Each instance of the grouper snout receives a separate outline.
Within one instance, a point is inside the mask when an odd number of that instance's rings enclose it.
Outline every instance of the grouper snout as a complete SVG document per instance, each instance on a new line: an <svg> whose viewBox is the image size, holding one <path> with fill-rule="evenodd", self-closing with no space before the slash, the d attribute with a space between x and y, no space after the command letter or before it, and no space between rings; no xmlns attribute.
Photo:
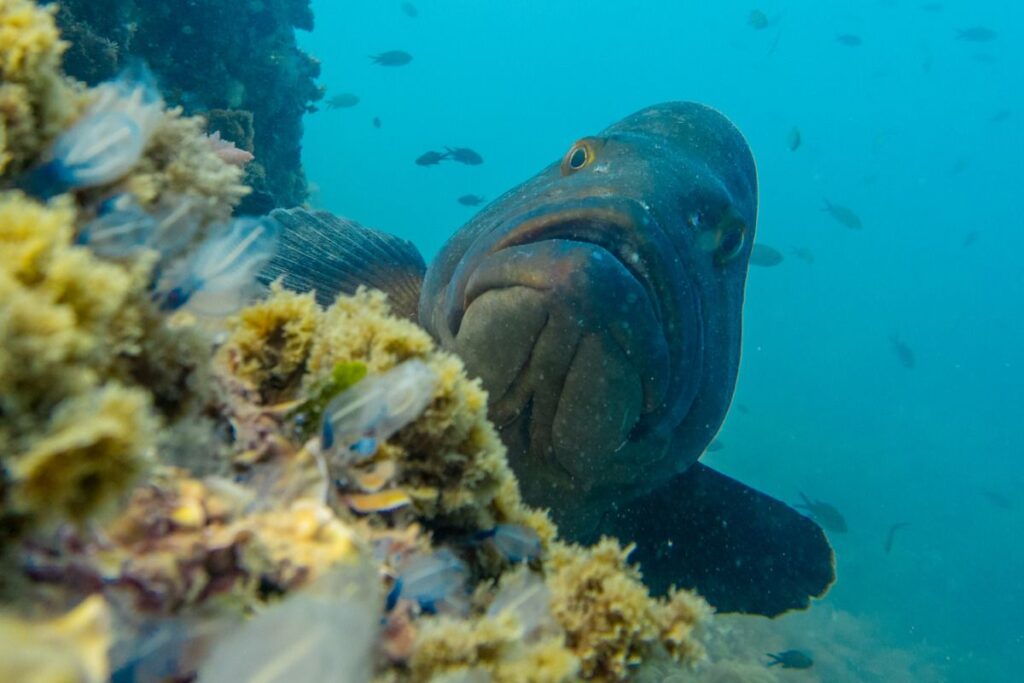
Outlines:
<svg viewBox="0 0 1024 683"><path fill-rule="evenodd" d="M490 409L527 503L549 509L563 536L584 543L608 534L636 544L635 554L650 588L662 592L672 585L698 589L718 610L774 614L808 605L811 597L823 595L834 579L833 553L821 527L789 506L698 463L728 412L739 368L743 295L757 216L757 174L749 146L734 125L718 111L696 103L672 102L646 108L570 146L563 157L491 203L450 238L428 269L411 243L330 215L295 209L272 214L286 227L283 243L264 280L283 276L285 287L316 290L322 304L363 284L386 291L396 312L417 320L442 346L462 357L469 374L479 376L489 395Z"/></svg>

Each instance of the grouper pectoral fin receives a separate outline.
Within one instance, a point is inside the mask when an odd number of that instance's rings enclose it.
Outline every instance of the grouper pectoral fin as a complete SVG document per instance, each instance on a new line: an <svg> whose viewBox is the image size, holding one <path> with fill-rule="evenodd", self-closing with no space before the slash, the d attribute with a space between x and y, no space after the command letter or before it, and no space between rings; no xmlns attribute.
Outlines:
<svg viewBox="0 0 1024 683"><path fill-rule="evenodd" d="M823 596L835 579L834 553L823 531L817 524L784 503L698 463L650 495L621 506L605 520L600 532L636 541L638 547L630 559L639 563L646 582L653 592L663 593L672 585L682 588L694 588L720 612L741 612L774 616L791 609L808 608L811 598Z"/></svg>
<svg viewBox="0 0 1024 683"><path fill-rule="evenodd" d="M278 209L269 214L283 226L279 248L269 264L259 275L260 282L268 284L281 277L285 288L302 292L315 290L318 303L328 307L339 294L353 294L360 285L386 292L394 313L412 319L416 318L421 286L426 269L423 258L412 243L398 237L363 226L356 222L325 212L295 208L287 210Z"/></svg>

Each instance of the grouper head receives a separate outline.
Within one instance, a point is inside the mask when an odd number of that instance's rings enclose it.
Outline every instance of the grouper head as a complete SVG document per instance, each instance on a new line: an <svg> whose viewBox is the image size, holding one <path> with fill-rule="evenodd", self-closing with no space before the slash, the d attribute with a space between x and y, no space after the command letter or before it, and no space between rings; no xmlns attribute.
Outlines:
<svg viewBox="0 0 1024 683"><path fill-rule="evenodd" d="M550 508L563 531L575 536L591 532L610 503L642 494L693 464L721 425L734 388L740 352L741 311L748 256L755 230L757 202L756 173L752 155L740 132L719 112L695 103L669 103L648 108L570 146L564 157L495 201L449 240L427 272L419 307L420 323L464 359L469 373L481 377L490 397L491 416L499 429L528 501Z"/></svg>

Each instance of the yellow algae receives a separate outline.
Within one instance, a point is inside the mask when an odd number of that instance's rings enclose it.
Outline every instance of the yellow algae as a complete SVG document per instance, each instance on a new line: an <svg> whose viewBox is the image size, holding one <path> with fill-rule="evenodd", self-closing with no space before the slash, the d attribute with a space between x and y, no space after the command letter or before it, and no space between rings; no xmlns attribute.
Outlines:
<svg viewBox="0 0 1024 683"><path fill-rule="evenodd" d="M312 294L301 294L285 291L275 284L271 287L272 296L267 300L245 308L229 322L230 337L220 350L221 361L230 366L233 374L256 389L265 400L270 400L292 386L302 375L312 342L319 325L321 313Z"/></svg>
<svg viewBox="0 0 1024 683"><path fill-rule="evenodd" d="M56 7L41 8L29 0L0 0L0 177L24 170L74 117L88 98L76 85L61 73L61 58L68 44L60 40L54 17Z"/></svg>
<svg viewBox="0 0 1024 683"><path fill-rule="evenodd" d="M108 650L112 641L109 609L101 596L91 596L64 615L47 621L29 621L13 615L0 614L0 680L23 683L105 683L109 678Z"/></svg>
<svg viewBox="0 0 1024 683"><path fill-rule="evenodd" d="M551 608L554 617L566 631L568 647L581 659L581 673L588 679L613 681L626 679L631 667L638 664L656 648L665 647L678 659L689 662L699 659L703 652L698 642L692 638L692 629L710 610L697 597L687 593L675 593L667 603L651 598L636 568L627 563L630 548L624 549L613 539L603 538L597 545L587 548L557 543L552 547L546 567L547 582L552 593Z"/></svg>
<svg viewBox="0 0 1024 683"><path fill-rule="evenodd" d="M410 661L411 680L418 683L433 680L436 676L474 671L486 672L487 679L499 683L557 683L576 679L579 663L576 657L563 646L561 634L533 643L523 642L521 624L512 614L502 613L496 616L465 620L458 620L447 617L425 620L417 634L412 657Z"/></svg>
<svg viewBox="0 0 1024 683"><path fill-rule="evenodd" d="M82 520L123 490L140 474L148 459L147 452L156 423L149 413L148 396L141 391L109 385L94 392L70 399L58 408L47 435L36 442L27 451L10 462L9 472L15 487L12 501L15 508L36 510L40 516L62 516L74 520Z"/></svg>

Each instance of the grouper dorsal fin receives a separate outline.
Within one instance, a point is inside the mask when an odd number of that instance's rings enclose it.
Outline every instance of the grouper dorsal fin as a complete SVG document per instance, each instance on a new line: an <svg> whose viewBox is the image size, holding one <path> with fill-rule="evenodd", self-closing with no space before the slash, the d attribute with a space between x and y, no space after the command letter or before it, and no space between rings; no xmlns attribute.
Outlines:
<svg viewBox="0 0 1024 683"><path fill-rule="evenodd" d="M361 225L356 222L325 212L295 208L287 210L278 209L269 214L284 227L276 255L258 277L266 285L281 277L285 288L300 292L315 291L318 303L328 307L339 294L353 294L360 285L387 293L394 314L416 320L421 287L426 268L423 258L411 242Z"/></svg>

